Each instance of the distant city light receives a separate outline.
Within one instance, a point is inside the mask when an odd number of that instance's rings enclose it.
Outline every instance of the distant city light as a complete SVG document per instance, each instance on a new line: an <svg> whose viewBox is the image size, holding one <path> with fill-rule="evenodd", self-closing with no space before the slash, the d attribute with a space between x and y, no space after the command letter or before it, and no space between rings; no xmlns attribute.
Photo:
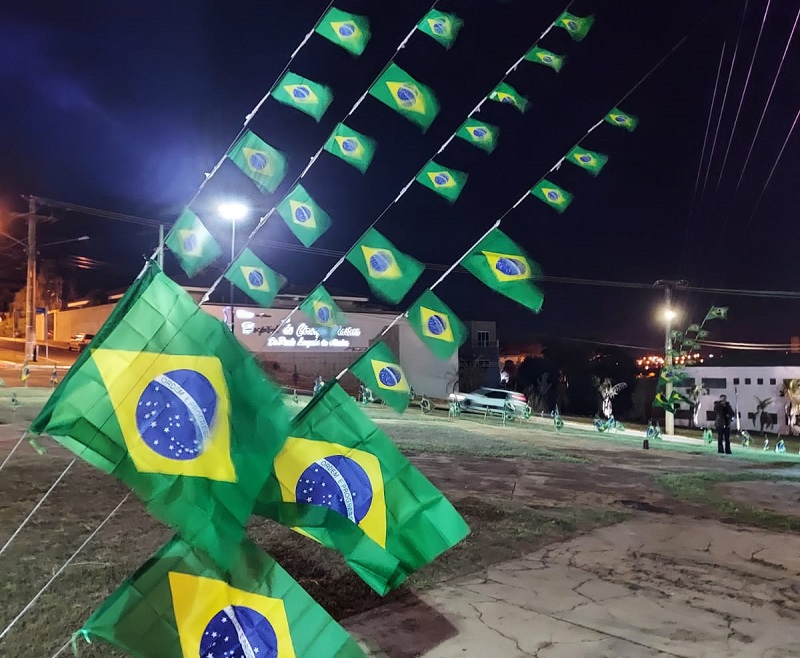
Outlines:
<svg viewBox="0 0 802 658"><path fill-rule="evenodd" d="M218 209L219 214L225 219L231 221L237 221L243 219L247 214L249 210L248 206L240 202L232 201L230 202L226 202L219 204Z"/></svg>

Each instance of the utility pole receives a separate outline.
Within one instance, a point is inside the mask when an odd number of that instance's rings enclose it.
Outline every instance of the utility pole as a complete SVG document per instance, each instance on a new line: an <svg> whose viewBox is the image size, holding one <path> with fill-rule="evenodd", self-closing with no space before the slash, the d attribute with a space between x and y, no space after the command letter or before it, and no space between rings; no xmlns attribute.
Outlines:
<svg viewBox="0 0 802 658"><path fill-rule="evenodd" d="M672 321L676 318L676 313L673 309L672 304L672 292L675 288L688 286L688 282L684 280L659 280L654 283L654 287L660 287L664 288L665 307L662 316L666 324L664 348L665 352L664 359L664 364L666 371L670 371L673 366L673 358L671 348L671 341ZM674 435L674 414L666 409L665 416L665 431L666 435ZM666 399L670 401L673 391L673 383L669 380L666 384Z"/></svg>
<svg viewBox="0 0 802 658"><path fill-rule="evenodd" d="M27 220L28 235L27 246L27 273L26 296L26 319L25 342L25 360L33 361L36 341L35 330L35 320L36 280L37 276L36 269L36 198L29 195L28 202L29 206Z"/></svg>

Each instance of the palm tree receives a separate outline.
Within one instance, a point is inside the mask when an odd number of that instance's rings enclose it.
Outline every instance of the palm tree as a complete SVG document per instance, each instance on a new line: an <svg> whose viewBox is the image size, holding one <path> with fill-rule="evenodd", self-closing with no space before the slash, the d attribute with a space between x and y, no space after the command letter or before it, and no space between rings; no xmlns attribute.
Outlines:
<svg viewBox="0 0 802 658"><path fill-rule="evenodd" d="M622 381L614 385L608 377L601 381L598 377L594 377L594 382L602 400L602 412L605 417L609 419L612 415L612 400L620 392L626 388L627 384Z"/></svg>
<svg viewBox="0 0 802 658"><path fill-rule="evenodd" d="M693 426L697 428L699 427L698 420L699 413L701 408L702 396L709 394L709 391L700 384L695 384L694 386L687 389L687 396L692 404L692 418Z"/></svg>
<svg viewBox="0 0 802 658"><path fill-rule="evenodd" d="M756 428L759 420L760 425L760 431L765 434L764 428L768 427L771 428L775 424L771 420L770 416L766 410L773 403L773 398L769 397L769 398L762 399L756 396L757 403L753 419L753 424Z"/></svg>
<svg viewBox="0 0 802 658"><path fill-rule="evenodd" d="M549 381L548 373L542 373L536 385L530 384L527 388L527 396L528 402L533 412L544 411L547 409L547 402L549 393L553 385Z"/></svg>
<svg viewBox="0 0 802 658"><path fill-rule="evenodd" d="M786 417L786 422L792 435L799 433L799 428L796 423L796 418L800 412L800 379L785 380L780 390L780 396L786 399L784 410Z"/></svg>

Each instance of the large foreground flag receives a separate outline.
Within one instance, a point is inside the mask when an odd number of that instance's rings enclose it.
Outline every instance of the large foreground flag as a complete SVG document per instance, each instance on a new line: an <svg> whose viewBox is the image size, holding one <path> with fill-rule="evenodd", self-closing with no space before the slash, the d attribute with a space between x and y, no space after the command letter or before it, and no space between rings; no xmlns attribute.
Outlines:
<svg viewBox="0 0 802 658"><path fill-rule="evenodd" d="M270 382L262 369L222 322L200 309L194 299L151 262L143 275L128 290L93 340L91 348L83 352L30 427L32 434L46 434L94 466L123 480L145 503L152 515L175 528L184 539L206 550L223 564L227 564L231 541L239 541L259 490L268 476L269 465L285 439L288 420L279 388Z"/></svg>
<svg viewBox="0 0 802 658"><path fill-rule="evenodd" d="M242 136L234 145L227 154L237 167L251 179L258 188L264 192L273 193L281 183L286 174L286 160L283 154L266 143L250 130L246 130Z"/></svg>
<svg viewBox="0 0 802 658"><path fill-rule="evenodd" d="M325 150L355 167L364 174L373 159L377 147L374 140L350 128L343 123L339 123L324 146Z"/></svg>
<svg viewBox="0 0 802 658"><path fill-rule="evenodd" d="M371 228L361 237L359 242L349 251L346 257L363 275L376 295L393 304L399 303L417 280L424 269L424 265L412 257L398 250L391 242L375 229Z"/></svg>
<svg viewBox="0 0 802 658"><path fill-rule="evenodd" d="M531 280L540 274L540 267L527 256L523 249L500 230L496 228L476 245L467 256L462 259L461 264L488 287L536 312L540 311L543 301L543 293Z"/></svg>
<svg viewBox="0 0 802 658"><path fill-rule="evenodd" d="M322 18L315 31L325 38L356 55L361 55L370 39L369 21L366 17L342 11L333 7Z"/></svg>
<svg viewBox="0 0 802 658"><path fill-rule="evenodd" d="M439 358L444 359L450 358L467 339L467 330L465 326L451 309L433 292L427 289L413 304L407 312L407 316L411 327L433 354Z"/></svg>
<svg viewBox="0 0 802 658"><path fill-rule="evenodd" d="M285 281L285 278L273 270L264 263L247 247L231 264L224 274L225 277L260 306L264 308L269 308Z"/></svg>
<svg viewBox="0 0 802 658"><path fill-rule="evenodd" d="M182 213L165 239L165 244L175 255L181 267L189 277L193 277L221 256L222 251L219 245L197 216L187 208Z"/></svg>
<svg viewBox="0 0 802 658"><path fill-rule="evenodd" d="M393 443L361 410L357 404L336 382L331 382L294 418L286 445L275 459L274 478L268 481L256 506L256 512L297 530L340 552L354 571L378 593L383 594L402 583L411 572L425 565L462 540L470 532L467 524L443 495L398 450Z"/></svg>
<svg viewBox="0 0 802 658"><path fill-rule="evenodd" d="M384 341L379 341L366 351L349 369L366 386L379 398L400 413L407 409L409 402L410 385L398 359L389 347Z"/></svg>
<svg viewBox="0 0 802 658"><path fill-rule="evenodd" d="M369 90L370 94L402 115L410 121L416 124L426 131L439 112L439 104L432 90L416 80L394 63L391 63Z"/></svg>
<svg viewBox="0 0 802 658"><path fill-rule="evenodd" d="M364 658L363 653L354 639L325 612L298 583L271 558L247 539L233 549L229 569L220 568L208 555L175 536L131 576L91 615L77 635L89 641L102 640L138 658Z"/></svg>
<svg viewBox="0 0 802 658"><path fill-rule="evenodd" d="M271 94L277 101L295 108L307 114L320 121L333 99L330 89L324 85L317 83L291 72L287 72L280 80Z"/></svg>
<svg viewBox="0 0 802 658"><path fill-rule="evenodd" d="M277 210L295 236L307 247L311 246L331 225L331 220L329 216L311 197L303 186L299 182L286 196L277 207Z"/></svg>

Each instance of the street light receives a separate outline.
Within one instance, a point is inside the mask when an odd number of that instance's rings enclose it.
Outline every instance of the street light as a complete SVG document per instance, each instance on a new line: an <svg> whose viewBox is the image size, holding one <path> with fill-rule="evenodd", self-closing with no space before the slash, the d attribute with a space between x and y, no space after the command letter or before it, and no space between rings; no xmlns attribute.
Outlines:
<svg viewBox="0 0 802 658"><path fill-rule="evenodd" d="M247 215L249 210L248 206L238 201L229 201L218 204L218 212L222 218L231 222L232 229L231 238L231 263L233 263L236 256L235 248L236 244L236 227L237 221L244 219ZM234 304L234 284L230 281L230 327L233 335L235 329Z"/></svg>
<svg viewBox="0 0 802 658"><path fill-rule="evenodd" d="M677 315L675 311L669 308L665 308L663 312L663 317L666 322L670 324L676 317Z"/></svg>

